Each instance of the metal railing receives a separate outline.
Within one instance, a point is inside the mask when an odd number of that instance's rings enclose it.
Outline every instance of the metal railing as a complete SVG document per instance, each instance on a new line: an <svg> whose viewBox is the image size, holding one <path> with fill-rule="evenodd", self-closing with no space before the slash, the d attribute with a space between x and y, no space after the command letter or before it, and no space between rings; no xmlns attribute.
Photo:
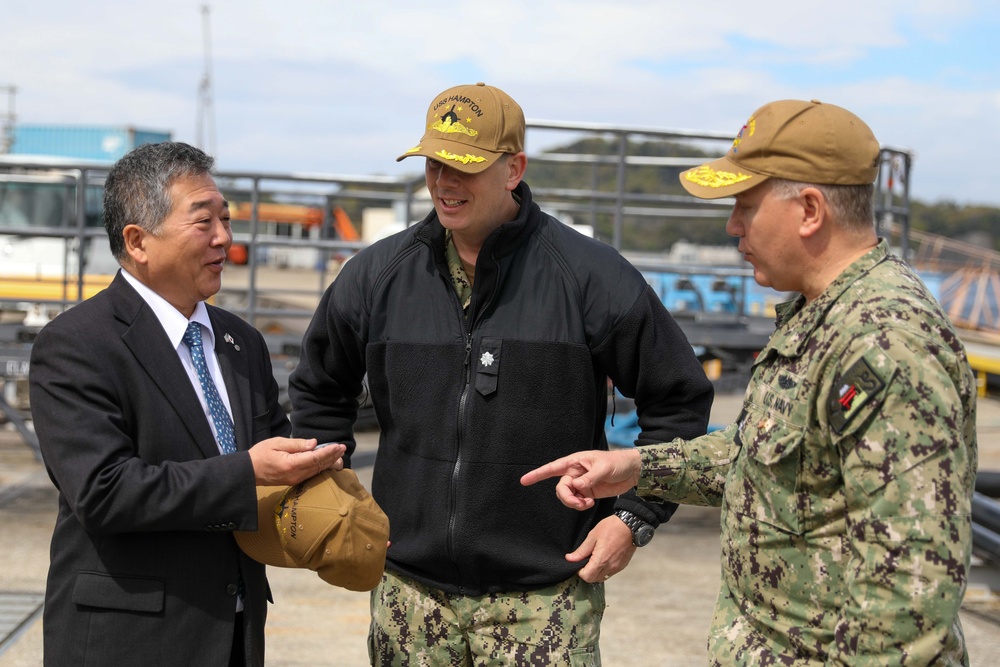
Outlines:
<svg viewBox="0 0 1000 667"><path fill-rule="evenodd" d="M426 198L422 199L423 177L401 177L235 171L217 173L220 188L229 198L250 196L252 211L248 235L236 234L236 239L249 247L246 303L241 313L254 324L258 316L279 314L263 305L259 277L261 248L308 248L327 254L356 252L365 243L334 238L329 218L332 205L339 200L363 200L375 206L398 208L397 220L408 225L431 208ZM561 188L532 187L539 204L564 213L610 214L613 222L609 243L622 252L626 218L652 218L664 222L718 219L721 224L727 217L732 200L705 201L681 193L630 193L629 182L633 169L657 167L678 171L703 162L705 157L662 157L629 154L634 140L671 141L703 148L714 145L719 155L726 151L732 136L723 133L586 123L528 120L528 148L540 133L591 138L609 136L617 148L614 154L584 154L534 151L528 163L614 166L614 188L601 190L594 181L589 187ZM110 165L103 164L75 164L65 160L6 156L0 157L0 173L59 174L75 192L74 217L59 227L31 227L31 236L73 239L77 272L62 277L66 288L62 299L45 300L46 306L65 307L86 297L88 240L98 244L104 236L103 228L88 226L84 185L100 187ZM262 234L258 206L265 198L317 202L325 212L319 238L301 239ZM903 243L906 248L909 210L908 191L910 160L909 152L883 148L878 204L880 221L886 219L904 225ZM328 281L323 262L318 262L316 290L321 290ZM0 217L0 235L25 235L25 229L4 226Z"/></svg>

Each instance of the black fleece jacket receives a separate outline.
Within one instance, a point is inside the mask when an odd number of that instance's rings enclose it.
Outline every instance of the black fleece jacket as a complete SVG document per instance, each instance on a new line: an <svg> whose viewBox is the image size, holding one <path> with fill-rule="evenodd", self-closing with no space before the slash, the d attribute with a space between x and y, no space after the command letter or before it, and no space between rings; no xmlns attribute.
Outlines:
<svg viewBox="0 0 1000 667"><path fill-rule="evenodd" d="M564 559L615 506L633 511L654 525L666 520L677 506L643 502L633 494L601 502L585 513L567 509L555 498L552 481L524 489L518 479L534 467L575 451L608 448L604 432L609 376L624 396L635 398L641 430L638 446L697 436L705 432L714 392L687 340L640 273L609 246L589 238L540 211L523 181L515 192L521 202L520 216L489 235L478 256L472 300L466 317L447 274L443 228L433 212L419 224L366 248L349 261L325 294L304 338L301 360L290 379L294 436L353 444L352 428L365 372L381 431L371 491L391 521L387 568L443 590L466 595L541 588L565 580L581 567Z"/></svg>

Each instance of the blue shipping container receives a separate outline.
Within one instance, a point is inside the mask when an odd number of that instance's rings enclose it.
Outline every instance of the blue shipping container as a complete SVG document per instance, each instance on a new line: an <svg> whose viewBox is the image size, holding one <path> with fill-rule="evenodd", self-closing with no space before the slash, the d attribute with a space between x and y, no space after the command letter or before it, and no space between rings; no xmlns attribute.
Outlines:
<svg viewBox="0 0 1000 667"><path fill-rule="evenodd" d="M10 150L11 154L53 156L114 162L132 149L140 145L171 140L171 133L125 126L75 126L41 125L16 125L13 130L13 143Z"/></svg>

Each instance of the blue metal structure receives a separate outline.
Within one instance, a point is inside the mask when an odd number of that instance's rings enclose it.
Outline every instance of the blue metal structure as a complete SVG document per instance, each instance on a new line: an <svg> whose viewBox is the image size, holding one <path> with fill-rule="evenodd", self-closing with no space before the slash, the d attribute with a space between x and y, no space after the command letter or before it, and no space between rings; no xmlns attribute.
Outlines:
<svg viewBox="0 0 1000 667"><path fill-rule="evenodd" d="M132 126L81 126L59 125L32 125L18 124L13 129L13 138L10 154L25 155L54 156L70 158L114 162L138 145L172 140L170 132L136 128Z"/></svg>

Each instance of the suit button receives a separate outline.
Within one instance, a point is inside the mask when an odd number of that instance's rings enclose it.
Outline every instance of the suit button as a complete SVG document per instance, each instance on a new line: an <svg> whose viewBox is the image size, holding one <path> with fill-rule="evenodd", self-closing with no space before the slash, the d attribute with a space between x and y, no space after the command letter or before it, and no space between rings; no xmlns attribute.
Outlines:
<svg viewBox="0 0 1000 667"><path fill-rule="evenodd" d="M230 530L234 530L236 529L236 525L234 522L230 522L225 526Z"/></svg>
<svg viewBox="0 0 1000 667"><path fill-rule="evenodd" d="M236 595L239 590L238 584L228 584L226 588L226 593L231 596Z"/></svg>

